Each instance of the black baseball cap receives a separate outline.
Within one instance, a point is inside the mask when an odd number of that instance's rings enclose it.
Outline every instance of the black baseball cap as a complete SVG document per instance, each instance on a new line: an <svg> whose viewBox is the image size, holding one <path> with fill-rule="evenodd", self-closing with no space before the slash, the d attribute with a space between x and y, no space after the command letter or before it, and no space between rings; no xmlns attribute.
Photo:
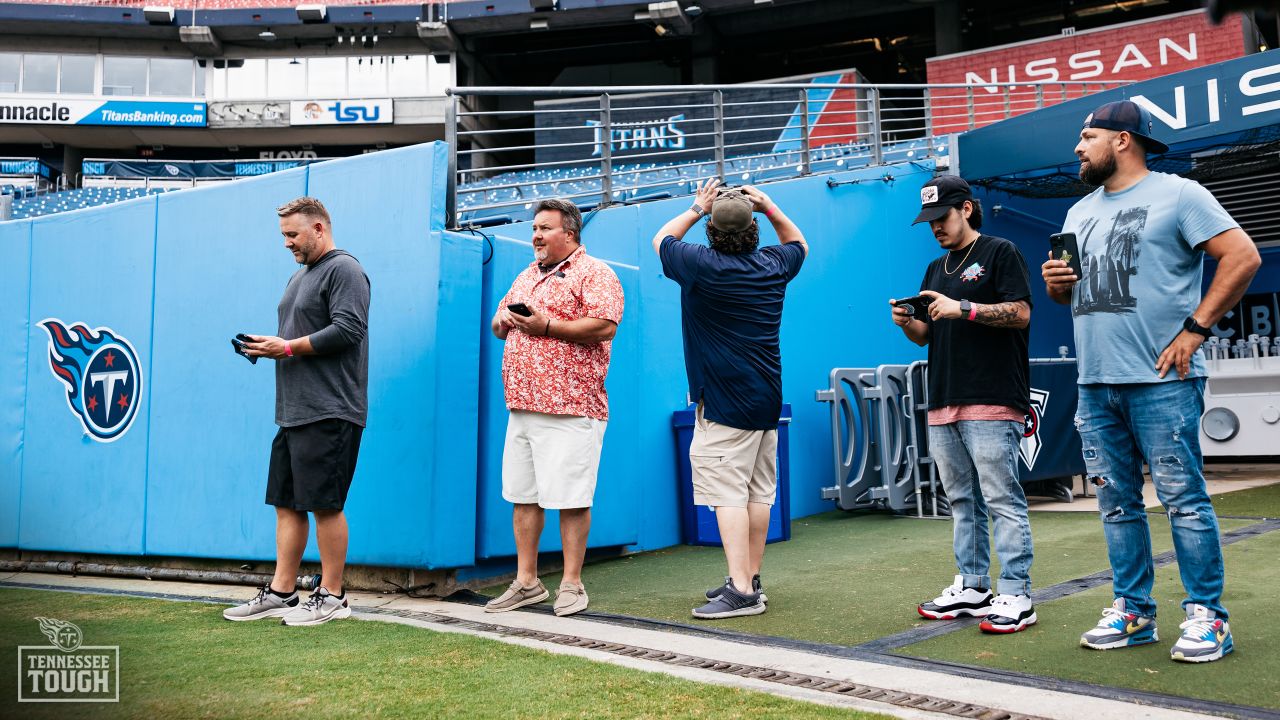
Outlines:
<svg viewBox="0 0 1280 720"><path fill-rule="evenodd" d="M1106 103L1085 117L1083 128L1097 128L1118 131L1126 131L1142 140L1143 146L1147 152L1161 154L1169 150L1168 146L1152 137L1152 119L1149 111L1136 103L1128 100Z"/></svg>
<svg viewBox="0 0 1280 720"><path fill-rule="evenodd" d="M960 206L965 200L974 200L970 185L961 177L954 175L941 175L927 182L920 191L921 209L913 224L934 221L946 215L950 208Z"/></svg>

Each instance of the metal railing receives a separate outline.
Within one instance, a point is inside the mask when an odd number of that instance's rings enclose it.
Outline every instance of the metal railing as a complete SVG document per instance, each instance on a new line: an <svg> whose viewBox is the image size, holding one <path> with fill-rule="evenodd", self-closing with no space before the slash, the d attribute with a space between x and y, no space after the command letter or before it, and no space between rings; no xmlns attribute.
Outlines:
<svg viewBox="0 0 1280 720"><path fill-rule="evenodd" d="M641 202L690 193L701 178L717 177L733 186L947 155L951 135L1125 83L1065 82L1044 83L941 84L785 83L730 85L587 87L462 87L449 90L445 135L449 148L448 221L451 227L504 223L527 217L534 202L543 197L567 197L586 209L613 204Z"/></svg>

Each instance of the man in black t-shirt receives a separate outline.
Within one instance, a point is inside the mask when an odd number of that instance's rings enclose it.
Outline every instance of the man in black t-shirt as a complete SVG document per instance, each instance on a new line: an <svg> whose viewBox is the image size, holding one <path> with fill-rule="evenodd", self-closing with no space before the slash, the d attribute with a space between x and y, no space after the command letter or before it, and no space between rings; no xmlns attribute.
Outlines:
<svg viewBox="0 0 1280 720"><path fill-rule="evenodd" d="M921 209L914 223L927 222L945 254L931 262L921 284L921 295L929 300L926 316L914 317L910 308L892 304L892 319L912 342L928 346L928 446L952 510L954 555L959 573L939 597L918 606L919 615L932 619L953 619L966 615L984 617L979 629L992 633L1016 633L1038 620L1030 599L1033 550L1025 496L1018 481L1018 450L1029 405L1028 329L1031 309L1029 275L1023 256L1010 241L979 233L983 213L967 182L956 176L939 176L921 188ZM995 544L1002 568L993 598L988 572L990 565L989 515L994 518Z"/></svg>

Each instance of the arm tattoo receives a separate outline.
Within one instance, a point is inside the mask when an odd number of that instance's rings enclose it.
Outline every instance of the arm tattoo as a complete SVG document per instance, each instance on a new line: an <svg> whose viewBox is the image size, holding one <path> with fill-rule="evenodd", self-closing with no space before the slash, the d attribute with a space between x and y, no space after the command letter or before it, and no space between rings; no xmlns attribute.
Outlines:
<svg viewBox="0 0 1280 720"><path fill-rule="evenodd" d="M1005 328L1021 328L1027 326L1019 314L1025 305L1024 300L979 306L976 321L989 326Z"/></svg>

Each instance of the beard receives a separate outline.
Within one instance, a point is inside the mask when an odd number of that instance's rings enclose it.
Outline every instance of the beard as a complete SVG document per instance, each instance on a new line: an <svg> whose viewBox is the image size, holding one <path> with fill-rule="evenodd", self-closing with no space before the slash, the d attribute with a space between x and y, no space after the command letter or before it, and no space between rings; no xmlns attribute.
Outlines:
<svg viewBox="0 0 1280 720"><path fill-rule="evenodd" d="M1114 153L1108 153L1106 156L1096 161L1081 164L1078 175L1083 182L1094 187L1103 185L1107 179L1115 173L1117 165Z"/></svg>

